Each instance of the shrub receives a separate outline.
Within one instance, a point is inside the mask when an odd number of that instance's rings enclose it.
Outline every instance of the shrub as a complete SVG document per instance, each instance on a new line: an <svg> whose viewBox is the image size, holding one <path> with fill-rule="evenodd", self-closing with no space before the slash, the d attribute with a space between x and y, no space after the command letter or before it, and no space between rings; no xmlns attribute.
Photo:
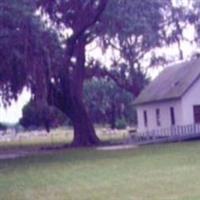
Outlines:
<svg viewBox="0 0 200 200"><path fill-rule="evenodd" d="M127 127L127 123L125 119L123 117L122 119L118 119L116 122L116 129L125 129Z"/></svg>

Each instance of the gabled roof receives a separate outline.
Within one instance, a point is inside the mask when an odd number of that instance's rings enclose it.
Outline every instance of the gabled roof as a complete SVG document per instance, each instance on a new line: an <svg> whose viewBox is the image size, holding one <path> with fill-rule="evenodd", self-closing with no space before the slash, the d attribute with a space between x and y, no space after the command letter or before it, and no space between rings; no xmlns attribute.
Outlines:
<svg viewBox="0 0 200 200"><path fill-rule="evenodd" d="M168 67L162 71L160 75L145 88L136 99L134 102L135 105L145 104L150 103L169 100L178 99L182 97L189 89L200 77L200 59L196 58L189 61L178 64Z"/></svg>

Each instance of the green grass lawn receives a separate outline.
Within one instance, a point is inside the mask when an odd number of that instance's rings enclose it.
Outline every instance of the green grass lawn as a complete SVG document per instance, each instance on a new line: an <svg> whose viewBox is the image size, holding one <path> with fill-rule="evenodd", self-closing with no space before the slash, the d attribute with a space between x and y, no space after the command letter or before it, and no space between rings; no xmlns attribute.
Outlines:
<svg viewBox="0 0 200 200"><path fill-rule="evenodd" d="M200 142L191 142L189 143L182 143L157 145L141 147L137 149L114 151L99 151L92 149L66 150L62 152L58 152L46 155L40 155L23 158L19 158L15 160L0 160L0 200L87 200L200 200Z"/></svg>

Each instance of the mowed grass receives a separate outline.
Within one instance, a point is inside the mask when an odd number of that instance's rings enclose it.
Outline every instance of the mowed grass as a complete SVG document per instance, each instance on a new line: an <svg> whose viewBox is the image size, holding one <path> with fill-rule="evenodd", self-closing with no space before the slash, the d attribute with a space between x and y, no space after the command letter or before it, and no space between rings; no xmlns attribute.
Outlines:
<svg viewBox="0 0 200 200"><path fill-rule="evenodd" d="M100 151L93 149L86 149L68 150L60 152L56 152L46 155L37 155L24 158L19 158L15 160L0 160L0 200L70 200L200 200L200 142L189 142L187 143L180 143L157 145L141 147L136 149L113 151Z"/></svg>

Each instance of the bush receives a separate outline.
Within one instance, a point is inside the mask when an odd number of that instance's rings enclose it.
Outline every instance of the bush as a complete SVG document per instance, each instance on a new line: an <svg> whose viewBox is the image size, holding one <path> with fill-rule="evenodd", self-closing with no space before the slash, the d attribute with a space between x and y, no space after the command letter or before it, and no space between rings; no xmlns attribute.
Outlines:
<svg viewBox="0 0 200 200"><path fill-rule="evenodd" d="M116 122L116 129L120 129L118 130L122 129L126 129L127 125L127 123L125 119L124 118L122 119L118 119Z"/></svg>
<svg viewBox="0 0 200 200"><path fill-rule="evenodd" d="M61 126L65 123L67 118L61 111L54 107L48 105L41 102L37 102L32 99L23 109L22 112L23 115L21 119L20 118L20 123L24 128L29 129L36 129L44 127L49 133L50 129L50 128L54 128L60 126Z"/></svg>

